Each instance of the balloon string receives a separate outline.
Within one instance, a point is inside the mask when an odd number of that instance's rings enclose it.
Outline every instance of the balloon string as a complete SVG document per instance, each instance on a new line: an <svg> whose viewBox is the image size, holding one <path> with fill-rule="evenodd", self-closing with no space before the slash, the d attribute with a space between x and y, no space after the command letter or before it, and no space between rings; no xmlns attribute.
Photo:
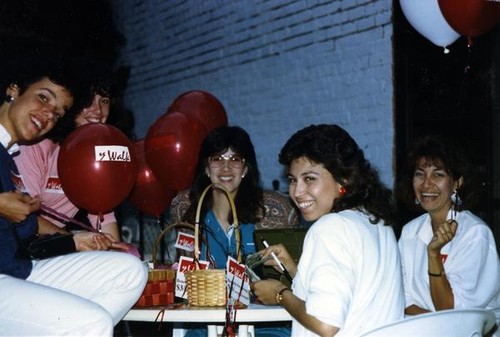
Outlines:
<svg viewBox="0 0 500 337"><path fill-rule="evenodd" d="M472 54L473 40L470 36L467 39L467 53L466 64L464 68L464 75L460 85L458 98L457 105L457 110L460 114L462 111L462 107L463 101L467 99L468 93L468 84L469 78L471 71L471 64Z"/></svg>
<svg viewBox="0 0 500 337"><path fill-rule="evenodd" d="M102 226L101 224L104 218L103 217L102 213L99 213L98 218L97 216L97 220L96 227L98 232L101 233L102 233Z"/></svg>
<svg viewBox="0 0 500 337"><path fill-rule="evenodd" d="M81 222L73 218L70 218L64 214L60 213L53 209L44 205L41 205L41 212L64 223L72 223L92 232L96 232L96 229Z"/></svg>

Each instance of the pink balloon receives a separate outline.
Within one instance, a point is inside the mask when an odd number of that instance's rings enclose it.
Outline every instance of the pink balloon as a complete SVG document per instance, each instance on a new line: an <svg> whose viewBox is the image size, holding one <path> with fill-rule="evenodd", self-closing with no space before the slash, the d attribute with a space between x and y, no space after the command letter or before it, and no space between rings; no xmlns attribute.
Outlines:
<svg viewBox="0 0 500 337"><path fill-rule="evenodd" d="M207 133L200 121L191 118L179 112L171 112L163 115L155 121L148 131L145 140L145 151L146 161L157 179L167 188L177 192L187 188L191 185L194 175L201 143Z"/></svg>
<svg viewBox="0 0 500 337"><path fill-rule="evenodd" d="M62 186L65 193L71 202L93 214L103 214L111 211L126 198L135 183L138 165L132 143L118 128L105 124L92 123L78 127L64 141L61 145L58 160L58 170Z"/></svg>

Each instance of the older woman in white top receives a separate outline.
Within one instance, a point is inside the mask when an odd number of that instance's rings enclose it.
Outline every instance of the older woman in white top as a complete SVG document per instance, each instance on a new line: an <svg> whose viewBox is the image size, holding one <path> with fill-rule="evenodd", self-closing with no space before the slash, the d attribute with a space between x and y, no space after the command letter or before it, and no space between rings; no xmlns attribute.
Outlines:
<svg viewBox="0 0 500 337"><path fill-rule="evenodd" d="M471 184L468 180L469 162L457 146L445 138L433 136L426 136L417 141L409 156L409 169L407 186L413 191L414 203L427 212L408 223L403 228L399 243L403 267L406 305L405 310L406 315L414 315L432 311L451 309L484 308L489 309L499 307L500 279L500 267L495 241L491 231L484 221L464 208L469 204L469 188Z"/></svg>

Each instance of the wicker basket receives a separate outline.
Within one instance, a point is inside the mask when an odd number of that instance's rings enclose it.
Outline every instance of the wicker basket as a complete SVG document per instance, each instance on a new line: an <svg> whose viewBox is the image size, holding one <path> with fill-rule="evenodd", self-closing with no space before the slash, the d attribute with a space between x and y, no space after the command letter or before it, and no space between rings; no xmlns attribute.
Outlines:
<svg viewBox="0 0 500 337"><path fill-rule="evenodd" d="M226 302L226 276L225 269L209 269L207 270L196 270L185 273L186 279L188 299L189 304L193 306L225 306ZM236 243L237 259L241 263L240 238L239 227L236 210L232 196L225 188L220 185L212 184L207 187L202 193L198 202L195 223L195 260L199 260L200 251L199 240L199 228L201 208L204 199L207 192L213 188L219 189L225 192L230 204L234 221Z"/></svg>
<svg viewBox="0 0 500 337"><path fill-rule="evenodd" d="M144 307L159 306L174 303L175 295L175 287L176 271L165 267L161 268L158 263L157 258L157 250L164 236L172 229L182 227L194 230L194 226L187 223L176 223L168 226L160 233L156 239L152 249L153 269L149 270L148 277L148 281L143 292L134 307Z"/></svg>

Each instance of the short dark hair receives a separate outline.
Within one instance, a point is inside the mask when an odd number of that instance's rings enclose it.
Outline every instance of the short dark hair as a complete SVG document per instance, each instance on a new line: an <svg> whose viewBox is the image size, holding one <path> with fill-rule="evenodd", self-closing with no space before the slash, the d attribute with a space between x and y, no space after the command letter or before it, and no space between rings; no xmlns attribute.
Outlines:
<svg viewBox="0 0 500 337"><path fill-rule="evenodd" d="M432 134L421 135L414 143L407 154L407 158L398 192L398 197L410 210L421 210L421 206L415 205L415 194L413 190L413 177L417 163L420 158L424 158L433 163L439 165L455 180L463 177L463 185L458 189L458 193L462 201L462 206L456 206L460 209L466 209L472 207L477 199L475 195L476 191L471 190L472 171L468 154L460 144L456 140L438 135Z"/></svg>
<svg viewBox="0 0 500 337"><path fill-rule="evenodd" d="M10 68L7 72L6 77L2 83L5 87L4 92L9 85L14 84L19 88L19 94L21 95L33 84L47 77L52 82L65 88L73 98L73 105L65 114L63 118L46 134L47 138L56 128L60 128L65 119L74 119L76 114L80 110L86 99L84 87L82 80L80 68L80 64L71 59L59 54L55 55L38 55L24 58L12 63Z"/></svg>
<svg viewBox="0 0 500 337"><path fill-rule="evenodd" d="M11 68L8 72L4 81L5 88L11 84L17 84L21 95L30 86L34 83L39 81L45 77L54 83L64 87L73 96L74 102L73 106L79 103L82 92L82 88L80 75L77 64L65 57L60 55L47 55L43 56L39 55L35 57L26 58L17 62L13 63Z"/></svg>

